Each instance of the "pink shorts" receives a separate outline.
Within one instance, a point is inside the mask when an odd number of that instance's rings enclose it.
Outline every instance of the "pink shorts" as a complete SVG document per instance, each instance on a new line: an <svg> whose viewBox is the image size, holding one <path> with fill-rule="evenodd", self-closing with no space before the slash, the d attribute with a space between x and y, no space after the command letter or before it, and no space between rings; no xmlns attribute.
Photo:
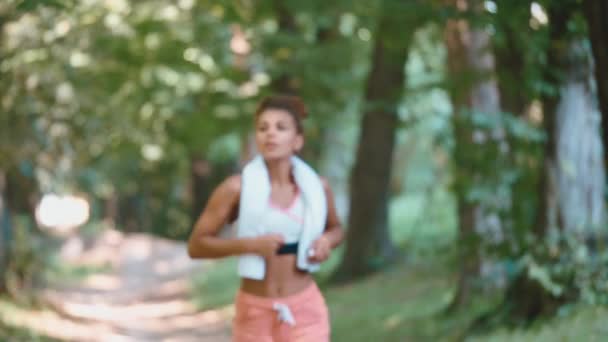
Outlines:
<svg viewBox="0 0 608 342"><path fill-rule="evenodd" d="M233 342L328 342L330 338L329 314L325 301L317 286L314 282L304 290L288 297L274 298L261 297L239 291L236 296L235 305L236 312L233 324Z"/></svg>

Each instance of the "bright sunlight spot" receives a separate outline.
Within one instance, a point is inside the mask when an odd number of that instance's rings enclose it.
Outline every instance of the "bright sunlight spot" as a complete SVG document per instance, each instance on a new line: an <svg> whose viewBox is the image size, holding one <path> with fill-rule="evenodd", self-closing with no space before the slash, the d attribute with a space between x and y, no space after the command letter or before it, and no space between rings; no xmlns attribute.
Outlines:
<svg viewBox="0 0 608 342"><path fill-rule="evenodd" d="M36 218L40 225L60 233L65 232L81 225L88 221L90 213L90 206L87 200L81 197L70 195L45 194L42 198L36 209Z"/></svg>
<svg viewBox="0 0 608 342"><path fill-rule="evenodd" d="M531 5L531 13L534 19L535 19L542 25L546 25L548 22L548 18L547 14L545 10L539 3L535 2L534 1Z"/></svg>
<svg viewBox="0 0 608 342"><path fill-rule="evenodd" d="M497 6L495 2L493 1L485 1L484 4L485 9L489 12L492 13L496 13L497 11Z"/></svg>

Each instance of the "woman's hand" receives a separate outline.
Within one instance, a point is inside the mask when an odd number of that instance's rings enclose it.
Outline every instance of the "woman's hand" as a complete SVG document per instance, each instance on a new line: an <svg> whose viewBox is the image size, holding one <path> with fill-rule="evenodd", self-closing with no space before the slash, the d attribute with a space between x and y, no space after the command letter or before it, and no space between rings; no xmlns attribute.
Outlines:
<svg viewBox="0 0 608 342"><path fill-rule="evenodd" d="M284 243L284 237L280 234L267 234L256 237L252 241L252 248L254 253L266 258L273 257Z"/></svg>
<svg viewBox="0 0 608 342"><path fill-rule="evenodd" d="M311 262L315 262L317 263L322 262L328 259L331 253L331 248L332 250L331 244L329 240L326 236L323 235L314 241L310 248L308 252L309 260Z"/></svg>

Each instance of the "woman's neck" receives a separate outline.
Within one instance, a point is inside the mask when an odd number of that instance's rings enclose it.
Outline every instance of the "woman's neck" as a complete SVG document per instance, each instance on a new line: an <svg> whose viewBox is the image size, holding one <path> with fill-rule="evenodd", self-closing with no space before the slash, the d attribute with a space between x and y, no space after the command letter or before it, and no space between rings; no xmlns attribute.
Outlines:
<svg viewBox="0 0 608 342"><path fill-rule="evenodd" d="M291 170L292 166L290 158L285 159L281 159L268 161L265 160L268 171L271 184L279 187L288 186L293 183Z"/></svg>

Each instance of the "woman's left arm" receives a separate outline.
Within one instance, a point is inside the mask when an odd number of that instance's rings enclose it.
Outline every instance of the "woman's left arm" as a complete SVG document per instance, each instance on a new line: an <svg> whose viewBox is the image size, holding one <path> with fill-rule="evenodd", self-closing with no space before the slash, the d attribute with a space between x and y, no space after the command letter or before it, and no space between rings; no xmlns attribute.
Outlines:
<svg viewBox="0 0 608 342"><path fill-rule="evenodd" d="M321 237L314 242L312 246L314 253L308 258L313 262L320 262L324 261L329 257L331 250L339 245L344 240L344 233L336 210L333 192L329 184L326 179L322 178L322 181L326 196L328 208L327 219L325 230Z"/></svg>

